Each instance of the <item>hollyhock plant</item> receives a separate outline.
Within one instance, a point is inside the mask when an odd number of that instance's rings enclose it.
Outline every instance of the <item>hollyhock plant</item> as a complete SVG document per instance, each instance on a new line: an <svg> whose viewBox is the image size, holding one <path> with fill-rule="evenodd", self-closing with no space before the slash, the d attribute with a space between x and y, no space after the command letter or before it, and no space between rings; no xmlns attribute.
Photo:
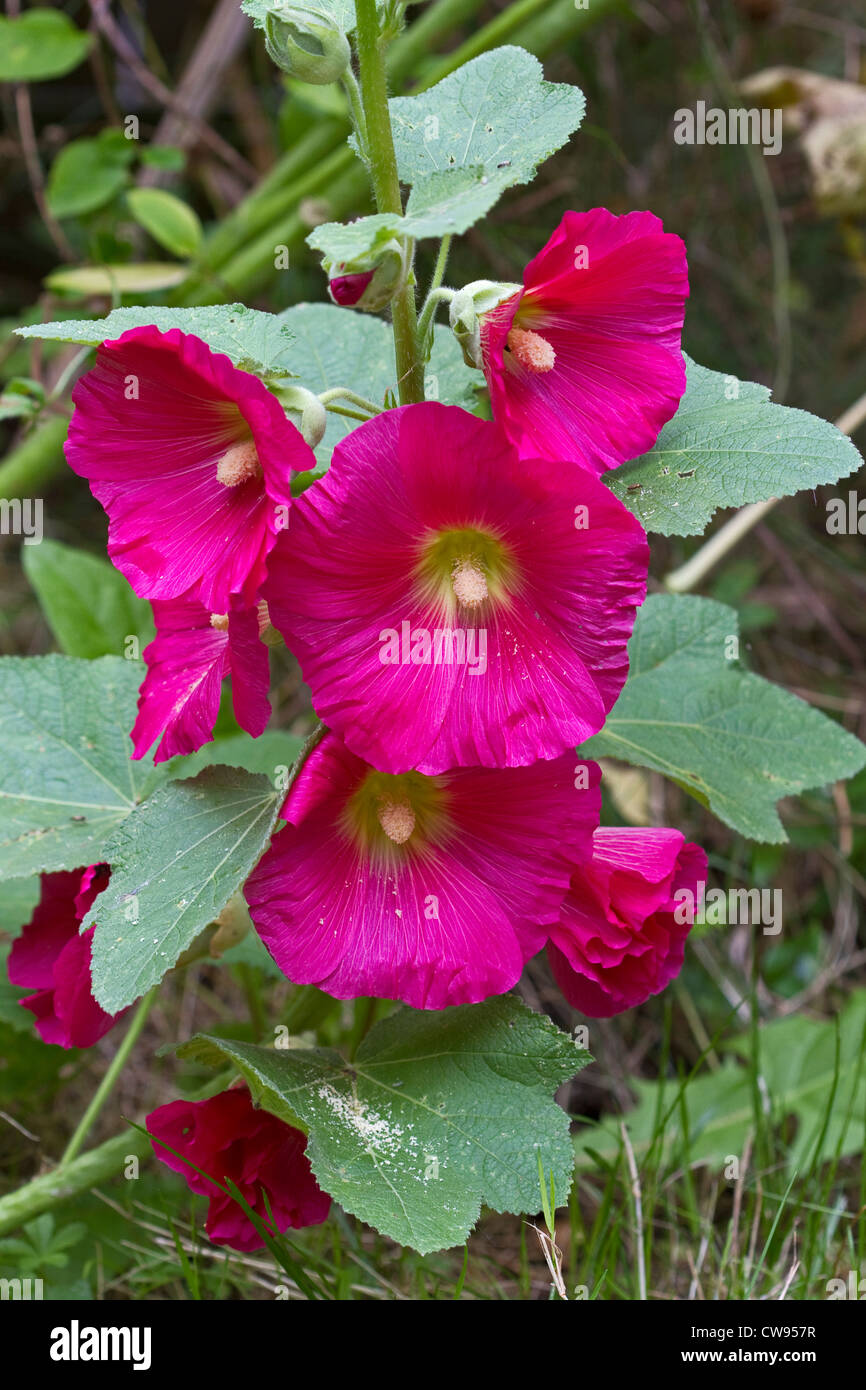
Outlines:
<svg viewBox="0 0 866 1390"><path fill-rule="evenodd" d="M237 598L252 605L264 577L267 555L288 518L292 472L314 468L315 456L277 401L258 378L239 369L192 334L146 326L132 329L99 348L95 366L77 382L72 395L75 407L65 450L71 468L89 481L93 493L109 514L109 556L139 595L155 601L194 595L211 612L226 613Z"/></svg>
<svg viewBox="0 0 866 1390"><path fill-rule="evenodd" d="M80 935L79 925L109 881L109 866L101 864L82 869L42 874L40 899L30 920L12 946L7 963L10 983L37 991L19 1002L36 1016L36 1028L43 1040L67 1048L92 1046L113 1027L123 1014L111 1015L105 1012L93 997L91 977L91 945L95 927Z"/></svg>
<svg viewBox="0 0 866 1390"><path fill-rule="evenodd" d="M294 504L291 530L271 555L265 592L273 623L298 658L320 716L357 754L385 772L437 774L455 766L516 766L559 756L600 729L628 674L627 644L637 607L644 599L649 548L639 523L603 485L582 470L554 467L545 460L520 459L499 428L456 407L429 402L389 411L354 430L335 450L330 471Z"/></svg>
<svg viewBox="0 0 866 1390"><path fill-rule="evenodd" d="M437 1009L478 1000L510 990L557 920L574 865L591 854L591 838L599 813L598 768L568 756L516 770L460 769L438 776L384 774L355 756L336 735L329 733L308 756L281 812L288 825L275 837L244 890L256 930L283 972L295 983L313 983L339 999L366 995L401 999L416 1008Z"/></svg>
<svg viewBox="0 0 866 1390"><path fill-rule="evenodd" d="M148 671L140 691L137 720L131 733L135 759L141 758L162 734L154 760L158 763L177 754L191 754L211 739L219 709L222 680L231 675L233 707L239 726L254 736L261 735L270 717L268 649L259 639L268 624L266 604L219 614L210 613L197 599L186 596L173 600L156 600L152 605L158 634L143 652Z"/></svg>
<svg viewBox="0 0 866 1390"><path fill-rule="evenodd" d="M680 339L689 289L685 245L678 236L664 232L660 219L648 212L633 212L620 216L598 207L585 213L567 212L552 237L525 269L522 289L482 316L480 335L481 356L495 417L523 453L563 461L578 460L597 475L648 450L679 404L686 382Z"/></svg>
<svg viewBox="0 0 866 1390"><path fill-rule="evenodd" d="M247 1087L238 1087L197 1102L178 1100L161 1106L148 1115L146 1123L157 1158L184 1178L192 1191L210 1198L205 1230L212 1241L245 1253L264 1248L263 1238L235 1199L215 1185L231 1180L271 1233L323 1223L330 1209L330 1197L320 1189L312 1173L306 1153L306 1135L266 1111L255 1108Z"/></svg>
<svg viewBox="0 0 866 1390"><path fill-rule="evenodd" d="M592 861L574 874L559 922L551 933L548 952L555 979L569 1003L589 1017L609 1017L636 1006L666 987L682 968L685 940L692 925L698 884L706 880L706 853L673 828L599 828L593 834Z"/></svg>

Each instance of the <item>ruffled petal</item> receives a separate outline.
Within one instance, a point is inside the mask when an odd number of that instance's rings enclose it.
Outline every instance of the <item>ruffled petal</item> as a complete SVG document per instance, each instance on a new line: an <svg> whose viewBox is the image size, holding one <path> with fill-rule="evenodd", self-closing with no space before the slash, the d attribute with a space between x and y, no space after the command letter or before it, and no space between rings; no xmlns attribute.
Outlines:
<svg viewBox="0 0 866 1390"><path fill-rule="evenodd" d="M650 449L664 424L674 414L685 388L685 368L680 345L688 288L685 247L680 237L664 232L660 220L646 211L618 216L598 207L586 213L567 212L550 241L525 269L523 294L509 299L483 318L482 353L494 414L523 453L558 460L575 460L598 474ZM508 348L509 332L518 327L542 335L556 359L550 371L533 371Z"/></svg>
<svg viewBox="0 0 866 1390"><path fill-rule="evenodd" d="M335 452L330 472L295 503L291 531L272 552L265 592L272 620L297 656L320 716L357 754L392 774L415 768L431 775L456 765L517 766L558 756L599 730L627 675L627 645L637 608L645 594L648 547L641 526L607 489L585 473L565 480L544 460L519 460L496 427L454 407L430 403L393 410L354 431ZM434 602L418 579L419 558L435 537L468 528L493 538L509 560L511 577L473 613Z"/></svg>
<svg viewBox="0 0 866 1390"><path fill-rule="evenodd" d="M589 1017L609 1017L641 1003L664 988L682 967L685 943L691 924L687 914L678 910L677 892L686 887L693 893L706 874L706 855L698 846L685 843L681 833L673 829L601 828L595 831L593 860L575 873L558 923L551 933L548 951L553 973L566 999Z"/></svg>
<svg viewBox="0 0 866 1390"><path fill-rule="evenodd" d="M74 411L65 452L70 466L90 482L92 492L109 514L109 557L142 597L167 600L193 591L209 611L227 612L235 595L252 605L264 578L267 553L286 522L292 472L314 467L314 455L275 399L256 377L240 370L193 335L142 326L102 345L94 368L78 381L73 392ZM228 486L217 479L217 467L227 451L248 440L254 446L262 472Z"/></svg>
<svg viewBox="0 0 866 1390"><path fill-rule="evenodd" d="M559 845L565 842L587 856L598 814L597 770L590 763L588 785L575 777L575 758L569 757L516 770L458 769L434 781L447 806L448 831L444 839L383 863L354 841L345 828L345 808L370 769L331 734L312 752L283 810L291 824L277 836L244 888L256 929L283 972L296 983L314 983L336 997L374 996L401 999L419 1009L474 1002L511 988L557 918L574 862L563 857Z"/></svg>
<svg viewBox="0 0 866 1390"><path fill-rule="evenodd" d="M219 626L213 626L211 614L194 597L186 596L176 600L156 601L152 604L158 635L143 653L148 670L139 695L137 719L132 731L135 758L142 758L158 737L162 736L154 761L158 763L179 754L190 754L211 740L219 710L222 680L230 673L235 714L241 727L256 737L263 732L271 713L268 697L269 665L267 648L259 641L256 608L229 612Z"/></svg>

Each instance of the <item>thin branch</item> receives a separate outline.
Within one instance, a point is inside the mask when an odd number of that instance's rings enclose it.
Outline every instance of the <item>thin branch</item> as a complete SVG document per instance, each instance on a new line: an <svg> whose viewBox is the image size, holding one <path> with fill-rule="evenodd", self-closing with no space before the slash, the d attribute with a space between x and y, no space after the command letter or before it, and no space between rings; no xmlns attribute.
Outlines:
<svg viewBox="0 0 866 1390"><path fill-rule="evenodd" d="M118 57L131 71L140 85L160 103L174 114L190 122L195 128L201 142L233 169L248 183L253 183L258 176L253 166L194 112L185 107L165 84L150 71L111 14L108 0L89 0L96 24Z"/></svg>

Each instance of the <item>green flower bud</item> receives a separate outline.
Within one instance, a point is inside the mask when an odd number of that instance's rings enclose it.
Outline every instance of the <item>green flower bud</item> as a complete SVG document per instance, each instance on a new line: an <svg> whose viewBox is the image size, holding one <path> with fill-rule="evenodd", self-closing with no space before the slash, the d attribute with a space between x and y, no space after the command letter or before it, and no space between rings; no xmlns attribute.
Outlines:
<svg viewBox="0 0 866 1390"><path fill-rule="evenodd" d="M376 251L374 256L362 257L350 262L333 262L324 264L324 268L329 278L329 292L333 303L370 312L378 312L387 305L404 282L406 266L403 248L397 241L391 241Z"/></svg>
<svg viewBox="0 0 866 1390"><path fill-rule="evenodd" d="M324 406L317 396L305 388L295 385L278 385L273 389L290 420L299 430L310 447L315 449L324 435L327 422L327 414Z"/></svg>
<svg viewBox="0 0 866 1390"><path fill-rule="evenodd" d="M324 14L308 6L276 2L265 18L265 42L270 57L282 70L307 83L321 85L333 83L341 78L351 61L351 50L346 35Z"/></svg>
<svg viewBox="0 0 866 1390"><path fill-rule="evenodd" d="M482 360L480 334L481 319L483 315L522 290L521 284L478 280L467 285L455 293L450 302L449 311L450 326L462 348L464 359L469 367L482 369Z"/></svg>

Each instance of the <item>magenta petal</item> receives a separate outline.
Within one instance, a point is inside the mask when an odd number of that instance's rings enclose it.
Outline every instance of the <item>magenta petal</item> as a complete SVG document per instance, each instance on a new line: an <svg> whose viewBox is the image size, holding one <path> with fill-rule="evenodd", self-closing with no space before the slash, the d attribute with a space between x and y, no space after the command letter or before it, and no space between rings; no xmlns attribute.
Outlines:
<svg viewBox="0 0 866 1390"><path fill-rule="evenodd" d="M234 713L239 726L256 738L264 731L270 717L271 709L268 694L270 674L268 649L259 637L259 620L256 608L230 612L228 629L230 670Z"/></svg>
<svg viewBox="0 0 866 1390"><path fill-rule="evenodd" d="M78 933L78 918L75 911L75 897L81 885L82 870L50 872L41 876L40 898L30 921L13 943L8 958L8 974L10 982L18 987L45 990L53 989L54 979L53 972L54 962L66 944Z"/></svg>
<svg viewBox="0 0 866 1390"><path fill-rule="evenodd" d="M87 481L109 515L109 554L139 594L154 601L194 593L210 611L227 612L235 595L252 604L264 577L266 557L288 516L291 472L314 467L314 456L277 401L257 378L240 370L193 335L142 326L99 348L95 367L78 381L72 395L75 407L65 451L69 465ZM263 475L227 486L217 479L217 464L230 448L247 440L254 444Z"/></svg>
<svg viewBox="0 0 866 1390"><path fill-rule="evenodd" d="M374 271L366 271L336 276L330 279L328 287L330 295L336 305L350 307L358 303L367 287L373 278Z"/></svg>
<svg viewBox="0 0 866 1390"><path fill-rule="evenodd" d="M627 641L645 588L648 548L642 527L611 493L583 470L565 477L544 460L520 460L496 427L455 408L428 403L396 409L356 429L335 451L330 472L295 503L291 530L272 553L265 592L272 620L298 658L320 716L361 757L391 774L416 769L432 775L456 765L515 766L557 756L599 730L627 675ZM471 617L462 607L454 615L431 603L416 579L419 557L432 536L469 527L498 538L514 560L514 580L507 592L484 602ZM412 662L409 639L417 630L445 634L447 656L454 631L473 660ZM383 662L384 638L394 632L402 644L399 660Z"/></svg>
<svg viewBox="0 0 866 1390"><path fill-rule="evenodd" d="M85 1048L91 1046L109 1031L123 1014L111 1015L101 1008L92 994L91 963L92 940L95 928L91 928L88 932L74 937L63 949L55 962L54 971L55 986L54 1007L57 1017L64 1022L67 1032L66 1046Z"/></svg>
<svg viewBox="0 0 866 1390"><path fill-rule="evenodd" d="M551 933L548 951L553 973L567 1000L589 1017L609 1017L641 1003L664 988L682 967L685 941L692 920L680 911L676 893L685 888L697 897L697 884L706 877L706 854L696 845L686 844L681 833L672 829L598 828L594 834L592 863L575 871L559 922Z"/></svg>
<svg viewBox="0 0 866 1390"><path fill-rule="evenodd" d="M247 1088L235 1088L199 1102L175 1101L156 1109L146 1119L157 1158L184 1177L191 1190L209 1197L206 1231L212 1240L244 1252L263 1248L263 1240L241 1206L227 1193L213 1185L233 1182L265 1225L278 1231L320 1223L329 1215L330 1199L317 1185L306 1154L306 1136L269 1113L254 1108Z"/></svg>
<svg viewBox="0 0 866 1390"><path fill-rule="evenodd" d="M575 460L598 473L649 450L664 423L674 414L685 387L685 370L680 344L688 287L685 247L679 237L664 232L660 220L648 212L634 212L617 217L601 207L585 213L568 212L546 246L525 269L524 291L485 316L481 329L484 365L495 416L525 455ZM551 370L534 373L509 350L508 336L513 327L540 334L556 353Z"/></svg>
<svg viewBox="0 0 866 1390"><path fill-rule="evenodd" d="M219 709L222 680L231 673L235 714L241 726L256 737L263 731L271 712L268 698L269 668L267 648L259 641L257 612L254 607L222 615L220 626L213 626L211 613L193 597L185 596L177 600L156 601L152 604L158 635L143 653L148 670L139 695L138 714L132 733L135 759L144 756L156 739L163 735L154 759L157 763L179 754L190 754L211 740Z"/></svg>
<svg viewBox="0 0 866 1390"><path fill-rule="evenodd" d="M589 787L576 789L574 756L513 770L459 769L433 780L447 798L448 833L441 841L420 846L398 860L383 862L360 847L345 830L345 807L371 769L329 734L307 760L282 812L290 823L275 839L244 890L256 928L282 971L296 983L314 983L340 999L362 995L401 999L417 1008L436 1008L477 1001L513 987L525 963L541 947L558 915L576 857L588 854L598 814L597 768L589 764ZM562 843L570 845L571 861L559 850Z"/></svg>
<svg viewBox="0 0 866 1390"><path fill-rule="evenodd" d="M42 875L40 900L30 921L13 944L8 963L9 982L25 988L35 988L37 992L19 1002L35 1015L37 1030L44 1041L67 1048L90 1046L106 1033L122 1015L108 1015L93 998L91 979L91 931L82 936L78 932L79 921L108 882L108 866L96 865L84 870L64 871Z"/></svg>

